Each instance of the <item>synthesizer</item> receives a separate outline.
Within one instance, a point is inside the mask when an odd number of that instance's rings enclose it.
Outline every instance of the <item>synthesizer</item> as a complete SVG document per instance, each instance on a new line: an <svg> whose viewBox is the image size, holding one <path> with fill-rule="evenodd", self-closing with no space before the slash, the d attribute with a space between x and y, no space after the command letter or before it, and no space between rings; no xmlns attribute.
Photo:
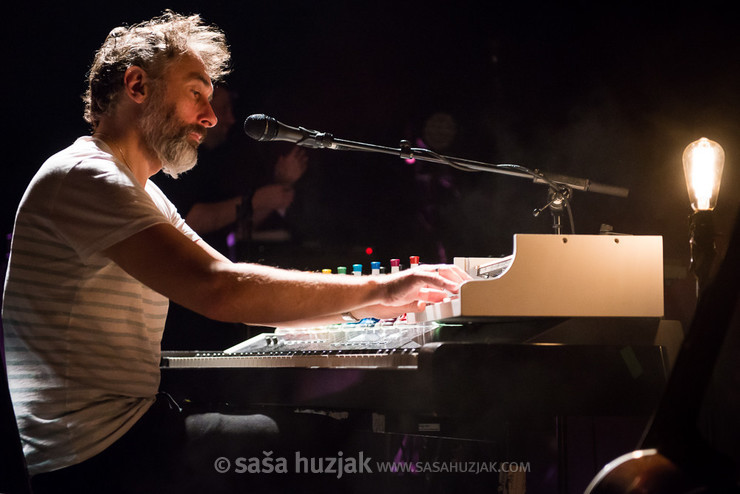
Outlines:
<svg viewBox="0 0 740 494"><path fill-rule="evenodd" d="M289 367L312 368L391 368L395 369L416 368L419 348L435 340L435 330L439 327L435 322L409 323L402 318L394 320L365 319L357 323L345 323L314 328L296 329L277 328L272 332L259 334L221 352L164 352L163 366L174 368L199 367Z"/></svg>

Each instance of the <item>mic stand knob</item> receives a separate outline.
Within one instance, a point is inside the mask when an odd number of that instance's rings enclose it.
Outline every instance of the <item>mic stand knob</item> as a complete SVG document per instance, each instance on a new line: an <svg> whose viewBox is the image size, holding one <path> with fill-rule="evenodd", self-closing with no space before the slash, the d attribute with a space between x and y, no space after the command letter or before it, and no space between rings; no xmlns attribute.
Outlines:
<svg viewBox="0 0 740 494"><path fill-rule="evenodd" d="M414 159L414 154L411 148L411 143L407 140L400 140L400 152L399 156L403 159Z"/></svg>
<svg viewBox="0 0 740 494"><path fill-rule="evenodd" d="M320 132L315 135L314 139L317 143L317 147L321 148L325 148L334 149L334 138L333 134L324 132Z"/></svg>
<svg viewBox="0 0 740 494"><path fill-rule="evenodd" d="M561 219L565 204L571 193L571 189L567 187L563 187L556 189L551 186L548 190L548 201L546 205L540 208L533 209L533 217L538 217L543 212L549 208L553 219L553 223L552 227L557 235L562 234L562 224Z"/></svg>

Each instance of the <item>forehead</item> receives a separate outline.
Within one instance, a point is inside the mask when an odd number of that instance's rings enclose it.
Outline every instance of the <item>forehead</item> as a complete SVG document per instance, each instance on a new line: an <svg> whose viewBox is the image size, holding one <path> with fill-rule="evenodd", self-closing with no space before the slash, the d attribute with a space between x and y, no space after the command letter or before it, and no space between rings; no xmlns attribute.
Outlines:
<svg viewBox="0 0 740 494"><path fill-rule="evenodd" d="M206 71L205 66L201 60L192 54L185 54L174 61L169 65L164 76L168 83L184 84L193 83L200 83L212 89L212 82Z"/></svg>

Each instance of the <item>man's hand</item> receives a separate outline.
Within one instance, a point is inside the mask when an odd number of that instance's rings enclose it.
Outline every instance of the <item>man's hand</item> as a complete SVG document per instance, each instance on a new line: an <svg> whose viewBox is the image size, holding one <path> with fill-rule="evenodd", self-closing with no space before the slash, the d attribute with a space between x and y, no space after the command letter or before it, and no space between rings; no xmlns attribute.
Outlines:
<svg viewBox="0 0 740 494"><path fill-rule="evenodd" d="M410 312L418 312L424 309L428 303L436 303L441 302L452 294L458 293L461 285L472 278L457 266L451 265L423 265L414 269L404 271L396 275L389 275L385 282L387 293L387 299L381 303L352 311L353 315L358 318L369 317L384 319L397 317Z"/></svg>
<svg viewBox="0 0 740 494"><path fill-rule="evenodd" d="M453 265L423 265L417 268L403 271L395 275L390 275L385 283L386 287L387 298L382 303L389 306L398 306L419 302L434 303L439 302L451 294L457 293L462 283L471 279L462 269Z"/></svg>

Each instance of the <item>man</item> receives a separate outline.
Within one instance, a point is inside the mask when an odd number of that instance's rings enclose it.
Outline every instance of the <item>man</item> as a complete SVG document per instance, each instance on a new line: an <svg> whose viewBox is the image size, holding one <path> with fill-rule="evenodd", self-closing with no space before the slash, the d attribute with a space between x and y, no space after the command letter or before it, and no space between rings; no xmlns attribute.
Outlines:
<svg viewBox="0 0 740 494"><path fill-rule="evenodd" d="M39 492L115 492L152 492L159 464L170 467L168 442L180 433L179 424L170 438L166 433L171 424L165 411L173 408L158 394L160 343L169 299L213 319L261 325L310 326L369 316L391 317L420 308L458 290L464 274L448 266L422 268L387 276L361 278L286 271L257 265L233 263L198 238L149 178L160 170L175 176L195 165L198 146L217 121L210 103L214 82L226 75L229 57L223 34L194 16L185 17L168 11L163 16L131 27L113 29L98 52L90 71L85 116L93 127L93 136L83 137L47 161L32 180L18 208L3 303L3 320L10 389L30 473ZM100 484L115 472L119 473L111 485Z"/></svg>

